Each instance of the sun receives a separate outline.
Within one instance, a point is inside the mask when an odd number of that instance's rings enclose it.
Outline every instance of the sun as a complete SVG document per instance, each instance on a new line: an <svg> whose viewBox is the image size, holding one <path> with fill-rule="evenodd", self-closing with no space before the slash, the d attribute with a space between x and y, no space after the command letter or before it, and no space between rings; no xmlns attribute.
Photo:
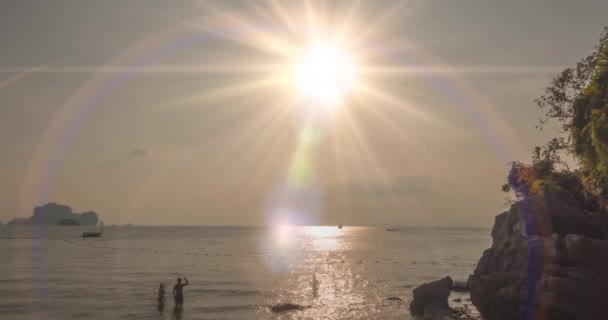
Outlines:
<svg viewBox="0 0 608 320"><path fill-rule="evenodd" d="M348 51L333 44L314 44L303 50L296 58L292 68L292 79L299 95L304 98L309 99L321 104L333 106L340 103L347 94L351 92L356 82L357 75L355 59Z"/></svg>

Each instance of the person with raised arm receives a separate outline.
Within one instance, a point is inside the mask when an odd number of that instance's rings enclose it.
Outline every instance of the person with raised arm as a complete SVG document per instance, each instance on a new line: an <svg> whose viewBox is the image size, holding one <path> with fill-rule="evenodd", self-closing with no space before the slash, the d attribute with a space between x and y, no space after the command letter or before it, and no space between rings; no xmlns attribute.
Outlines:
<svg viewBox="0 0 608 320"><path fill-rule="evenodd" d="M183 287L184 287L189 284L188 280L184 276L184 283L182 283L182 279L181 278L177 278L177 282L174 286L173 291L173 295L175 302L175 308L181 310L184 302Z"/></svg>

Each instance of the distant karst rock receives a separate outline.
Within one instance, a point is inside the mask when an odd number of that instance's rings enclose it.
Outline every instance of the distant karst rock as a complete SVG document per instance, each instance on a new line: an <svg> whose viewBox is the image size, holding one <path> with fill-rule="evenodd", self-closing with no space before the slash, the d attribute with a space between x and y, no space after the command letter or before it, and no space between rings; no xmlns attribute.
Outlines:
<svg viewBox="0 0 608 320"><path fill-rule="evenodd" d="M448 276L432 282L426 283L414 289L413 290L413 299L410 304L410 310L411 314L420 316L429 313L436 313L440 311L449 311L448 298L452 289L453 280Z"/></svg>
<svg viewBox="0 0 608 320"><path fill-rule="evenodd" d="M606 314L605 305L608 300L608 241L602 237L600 230L583 211L568 201L566 197L556 192L546 192L513 204L510 210L497 216L492 231L493 245L483 253L473 274L469 278L469 287L472 301L485 320L537 319L559 319L596 320Z"/></svg>
<svg viewBox="0 0 608 320"><path fill-rule="evenodd" d="M81 220L79 214L74 214L69 206L59 204L55 203L48 203L42 206L36 206L34 209L32 218L32 224L37 225L56 225L60 220L67 219L71 219L77 221Z"/></svg>
<svg viewBox="0 0 608 320"><path fill-rule="evenodd" d="M31 224L30 218L18 217L16 217L7 223L7 225L27 225Z"/></svg>
<svg viewBox="0 0 608 320"><path fill-rule="evenodd" d="M48 203L42 206L36 206L33 211L33 215L28 218L23 218L19 217L15 218L9 222L9 225L56 225L63 220L72 220L81 225L97 225L98 221L98 215L92 211L85 212L81 214L72 212L72 209L68 206L55 203Z"/></svg>
<svg viewBox="0 0 608 320"><path fill-rule="evenodd" d="M57 225L64 226L71 226L80 225L80 223L79 222L72 219L63 219L58 222Z"/></svg>
<svg viewBox="0 0 608 320"><path fill-rule="evenodd" d="M80 219L80 223L83 225L97 225L98 223L98 215L93 211L82 212Z"/></svg>

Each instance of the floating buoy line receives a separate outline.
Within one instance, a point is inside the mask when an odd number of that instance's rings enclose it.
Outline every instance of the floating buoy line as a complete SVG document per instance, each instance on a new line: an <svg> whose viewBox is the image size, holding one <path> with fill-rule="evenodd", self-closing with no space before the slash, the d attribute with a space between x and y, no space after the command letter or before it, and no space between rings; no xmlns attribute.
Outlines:
<svg viewBox="0 0 608 320"><path fill-rule="evenodd" d="M233 258L256 259L261 258L272 259L272 258L284 260L287 257L264 253L250 254L237 254L215 253L195 251L186 251L150 249L126 247L119 247L113 246L106 241L75 241L68 239L63 239L67 244L96 249L103 249L113 253L140 254L167 255L202 256L205 257L224 257ZM331 262L342 263L351 262L355 264L371 264L388 263L392 264L429 265L436 266L440 264L450 266L448 267L465 266L465 264L452 262L439 263L436 261L413 261L387 260L373 259L369 260L359 259L345 259L342 257L327 257L325 262ZM466 266L474 267L477 263L467 263Z"/></svg>

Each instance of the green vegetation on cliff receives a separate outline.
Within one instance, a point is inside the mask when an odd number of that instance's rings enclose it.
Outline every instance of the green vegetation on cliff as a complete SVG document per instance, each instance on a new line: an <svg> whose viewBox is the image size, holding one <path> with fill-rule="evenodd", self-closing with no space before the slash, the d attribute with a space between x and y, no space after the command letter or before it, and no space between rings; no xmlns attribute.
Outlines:
<svg viewBox="0 0 608 320"><path fill-rule="evenodd" d="M561 126L561 133L542 147L536 147L532 156L532 163L512 162L507 182L503 187L504 192L513 191L518 199L538 194L545 189L555 189L561 191L590 214L598 214L608 197L608 28L605 29L594 51L588 56L579 61L575 67L566 69L554 79L541 97L535 101L539 107L547 110L544 118L540 120L540 129L549 121L557 121ZM572 169L560 158L564 154L572 155L576 162L576 167Z"/></svg>

